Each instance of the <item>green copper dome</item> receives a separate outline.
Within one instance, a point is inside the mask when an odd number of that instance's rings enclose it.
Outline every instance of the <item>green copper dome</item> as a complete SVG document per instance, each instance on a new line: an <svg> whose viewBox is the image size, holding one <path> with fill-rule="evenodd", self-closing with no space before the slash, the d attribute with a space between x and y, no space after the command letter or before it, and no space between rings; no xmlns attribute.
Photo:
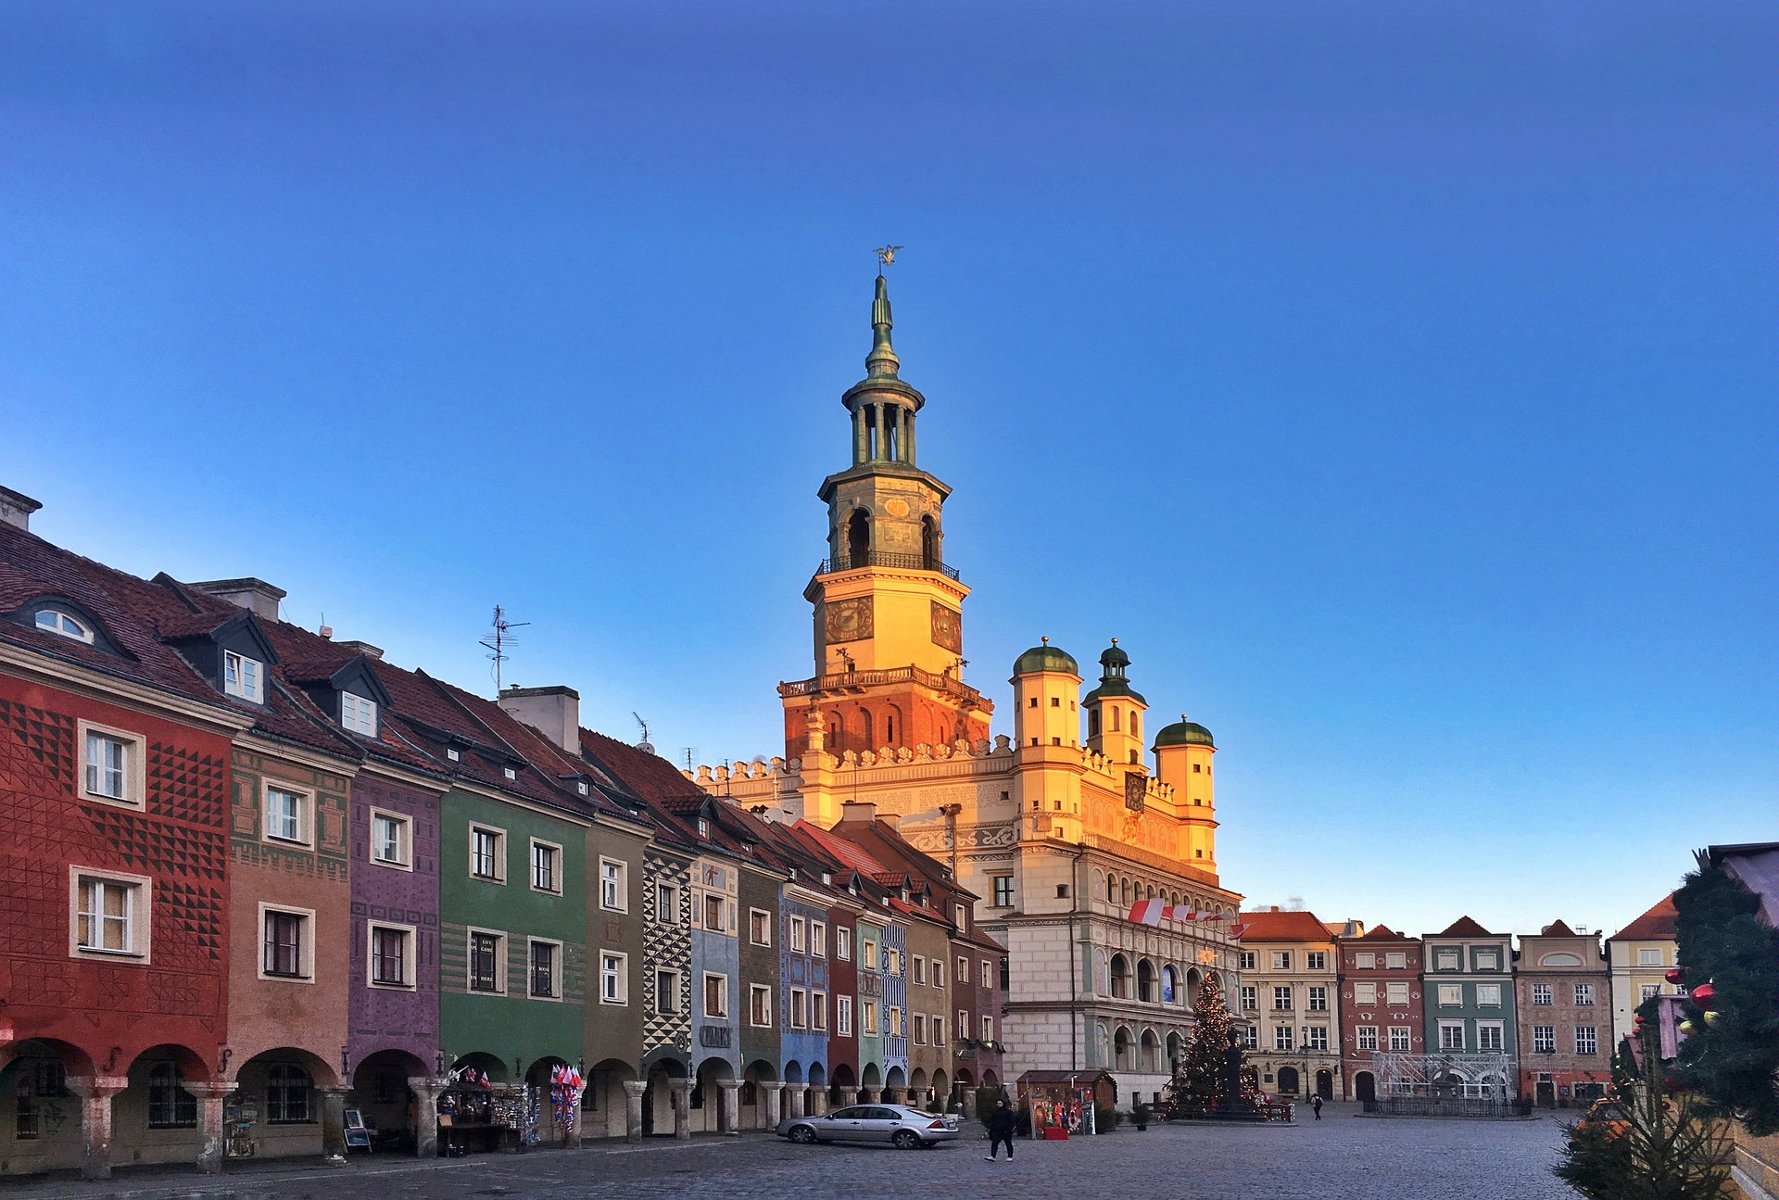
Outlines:
<svg viewBox="0 0 1779 1200"><path fill-rule="evenodd" d="M1041 645L1030 648L1017 658L1013 670L1014 675L1044 672L1062 672L1079 675L1078 664L1072 656L1059 648L1049 645L1047 640Z"/></svg>
<svg viewBox="0 0 1779 1200"><path fill-rule="evenodd" d="M1117 645L1117 638L1113 638L1110 645L1098 658L1104 669L1098 685L1082 699L1084 703L1094 703L1109 697L1125 697L1146 705L1144 698L1130 687L1127 676L1127 670L1131 660L1126 652Z"/></svg>
<svg viewBox="0 0 1779 1200"><path fill-rule="evenodd" d="M1168 725L1155 734L1154 748L1182 745L1201 745L1215 748L1211 732L1203 725L1183 719Z"/></svg>

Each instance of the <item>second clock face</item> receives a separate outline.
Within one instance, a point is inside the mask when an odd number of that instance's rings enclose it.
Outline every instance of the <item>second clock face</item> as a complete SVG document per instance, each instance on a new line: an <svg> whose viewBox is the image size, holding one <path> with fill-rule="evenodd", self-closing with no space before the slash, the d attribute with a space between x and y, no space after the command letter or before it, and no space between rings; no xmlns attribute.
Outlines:
<svg viewBox="0 0 1779 1200"><path fill-rule="evenodd" d="M826 641L832 643L853 641L868 638L873 635L873 618L872 597L864 596L829 602L825 607L825 621L824 632Z"/></svg>
<svg viewBox="0 0 1779 1200"><path fill-rule="evenodd" d="M955 653L962 653L961 623L961 613L933 600L931 604L931 639L935 645Z"/></svg>

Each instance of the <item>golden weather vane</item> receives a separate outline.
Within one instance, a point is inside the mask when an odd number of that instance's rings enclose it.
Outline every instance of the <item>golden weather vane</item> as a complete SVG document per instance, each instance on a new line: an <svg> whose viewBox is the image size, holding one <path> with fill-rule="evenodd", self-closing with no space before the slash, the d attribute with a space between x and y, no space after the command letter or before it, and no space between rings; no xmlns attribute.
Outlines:
<svg viewBox="0 0 1779 1200"><path fill-rule="evenodd" d="M874 252L879 261L879 274L881 275L885 266L893 265L896 254L905 247L899 245L887 245L877 248Z"/></svg>

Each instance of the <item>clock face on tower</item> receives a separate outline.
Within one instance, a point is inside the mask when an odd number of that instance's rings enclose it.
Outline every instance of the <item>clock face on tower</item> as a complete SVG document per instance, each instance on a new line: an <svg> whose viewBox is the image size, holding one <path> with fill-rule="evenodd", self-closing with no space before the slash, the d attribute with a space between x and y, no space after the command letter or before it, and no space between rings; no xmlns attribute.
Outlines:
<svg viewBox="0 0 1779 1200"><path fill-rule="evenodd" d="M873 620L872 597L864 596L829 602L825 607L825 640L830 643L853 641L873 637Z"/></svg>
<svg viewBox="0 0 1779 1200"><path fill-rule="evenodd" d="M961 625L961 614L934 600L931 604L931 640L935 645L955 653L962 653Z"/></svg>

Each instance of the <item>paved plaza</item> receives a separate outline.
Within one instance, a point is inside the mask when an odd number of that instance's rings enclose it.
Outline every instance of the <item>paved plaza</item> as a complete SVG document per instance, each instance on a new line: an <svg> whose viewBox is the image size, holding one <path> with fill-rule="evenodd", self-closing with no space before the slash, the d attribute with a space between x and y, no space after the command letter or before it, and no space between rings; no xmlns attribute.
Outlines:
<svg viewBox="0 0 1779 1200"><path fill-rule="evenodd" d="M900 1151L885 1147L796 1146L765 1135L642 1143L445 1161L357 1160L345 1168L256 1166L229 1178L122 1171L105 1185L69 1181L0 1183L0 1197L84 1200L89 1197L319 1200L398 1200L405 1197L675 1197L876 1198L988 1194L1074 1195L1145 1200L1573 1200L1574 1194L1548 1174L1561 1142L1561 1124L1547 1117L1505 1123L1361 1118L1341 1106L1331 1106L1322 1120L1291 1127L1166 1126L1056 1143L1020 1142L1014 1163L986 1163L979 1126L969 1125L964 1141L932 1151Z"/></svg>

